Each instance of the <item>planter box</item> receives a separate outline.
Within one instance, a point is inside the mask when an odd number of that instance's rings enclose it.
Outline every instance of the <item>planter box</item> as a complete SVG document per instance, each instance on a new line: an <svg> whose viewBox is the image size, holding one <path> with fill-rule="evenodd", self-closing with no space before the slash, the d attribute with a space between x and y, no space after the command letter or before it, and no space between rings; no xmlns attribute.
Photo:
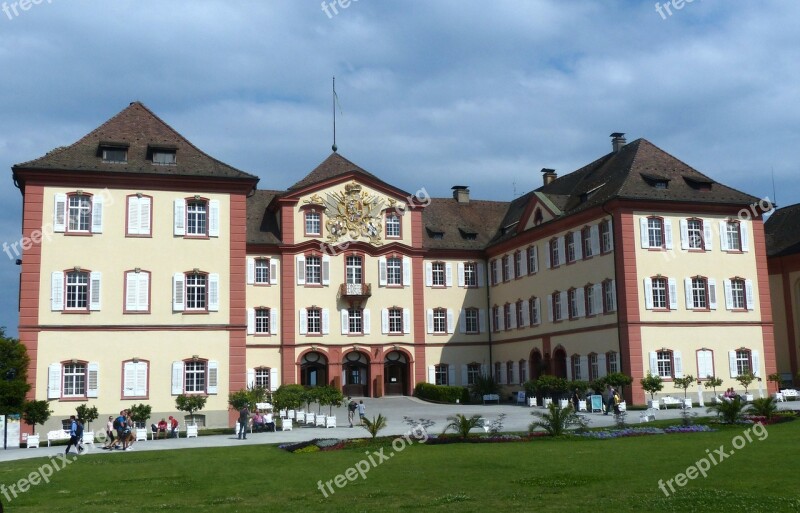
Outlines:
<svg viewBox="0 0 800 513"><path fill-rule="evenodd" d="M660 410L660 404L658 400L648 400L648 407L651 408L658 410Z"/></svg>

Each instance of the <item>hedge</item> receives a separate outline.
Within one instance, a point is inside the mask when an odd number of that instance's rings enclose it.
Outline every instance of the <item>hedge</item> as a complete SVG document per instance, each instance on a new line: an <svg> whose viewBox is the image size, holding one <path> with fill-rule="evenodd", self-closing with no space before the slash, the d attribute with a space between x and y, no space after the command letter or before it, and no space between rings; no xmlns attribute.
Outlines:
<svg viewBox="0 0 800 513"><path fill-rule="evenodd" d="M414 390L414 396L424 400L455 404L458 400L462 403L469 403L470 396L468 388L457 386L449 386L435 385L427 383L418 383Z"/></svg>

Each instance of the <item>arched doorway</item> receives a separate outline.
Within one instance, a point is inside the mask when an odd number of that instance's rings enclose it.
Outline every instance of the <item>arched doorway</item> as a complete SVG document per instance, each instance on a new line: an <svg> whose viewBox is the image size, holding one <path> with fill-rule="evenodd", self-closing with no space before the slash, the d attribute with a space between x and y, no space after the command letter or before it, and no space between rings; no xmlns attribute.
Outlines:
<svg viewBox="0 0 800 513"><path fill-rule="evenodd" d="M301 385L313 387L326 385L328 384L327 367L328 363L325 355L316 351L312 351L304 355L301 361Z"/></svg>
<svg viewBox="0 0 800 513"><path fill-rule="evenodd" d="M352 396L357 397L368 396L369 392L368 386L369 382L369 360L364 354L356 351L351 351L344 356L342 364L343 374L343 394L346 396Z"/></svg>
<svg viewBox="0 0 800 513"><path fill-rule="evenodd" d="M530 361L530 379L535 380L539 378L543 373L547 369L545 369L541 352L537 349L535 349L531 352Z"/></svg>
<svg viewBox="0 0 800 513"><path fill-rule="evenodd" d="M553 373L556 377L567 378L567 356L566 352L563 348L559 347L554 351L553 356Z"/></svg>
<svg viewBox="0 0 800 513"><path fill-rule="evenodd" d="M407 392L408 374L408 361L405 355L399 351L392 351L386 354L384 362L384 390L386 395L405 395Z"/></svg>

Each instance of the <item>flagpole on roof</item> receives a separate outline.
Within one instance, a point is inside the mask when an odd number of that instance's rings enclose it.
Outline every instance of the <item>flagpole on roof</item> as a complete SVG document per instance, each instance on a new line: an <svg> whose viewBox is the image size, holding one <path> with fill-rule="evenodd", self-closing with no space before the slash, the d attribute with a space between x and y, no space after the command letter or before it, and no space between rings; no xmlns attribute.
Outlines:
<svg viewBox="0 0 800 513"><path fill-rule="evenodd" d="M332 83L332 89L333 93L332 98L333 120L333 140L332 151L337 153L336 136L336 103L335 80L335 76L333 76Z"/></svg>

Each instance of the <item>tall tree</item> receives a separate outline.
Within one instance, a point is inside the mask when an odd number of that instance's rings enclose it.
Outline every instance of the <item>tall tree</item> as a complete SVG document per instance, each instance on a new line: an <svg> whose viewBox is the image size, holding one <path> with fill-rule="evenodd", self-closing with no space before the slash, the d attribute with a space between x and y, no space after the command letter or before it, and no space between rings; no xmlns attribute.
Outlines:
<svg viewBox="0 0 800 513"><path fill-rule="evenodd" d="M4 327L0 327L0 414L21 413L26 395L31 388L27 381L27 371L29 363L29 358L25 347L16 339L6 337Z"/></svg>

